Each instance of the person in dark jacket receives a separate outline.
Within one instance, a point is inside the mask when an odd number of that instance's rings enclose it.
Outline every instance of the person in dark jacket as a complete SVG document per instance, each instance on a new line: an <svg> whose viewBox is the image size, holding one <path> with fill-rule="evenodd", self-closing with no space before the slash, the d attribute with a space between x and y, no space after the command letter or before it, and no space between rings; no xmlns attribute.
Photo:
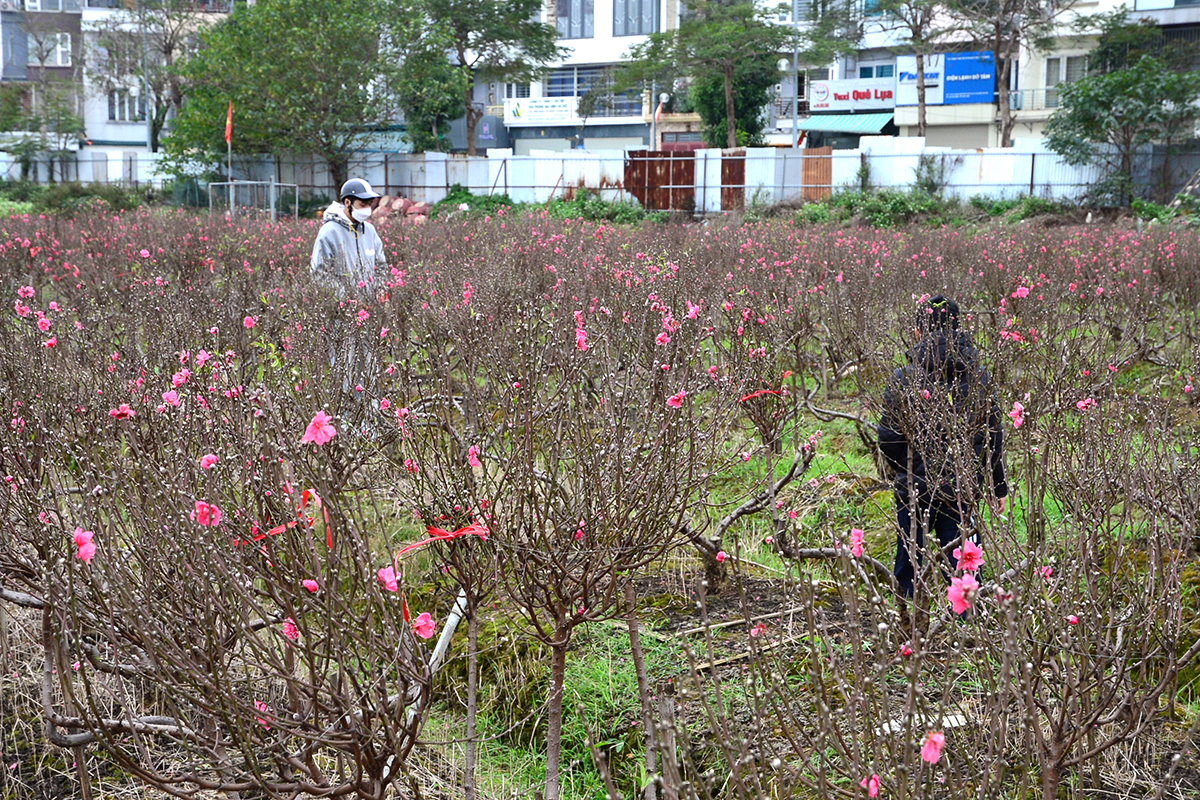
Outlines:
<svg viewBox="0 0 1200 800"><path fill-rule="evenodd" d="M959 307L954 301L939 294L922 303L917 313L916 342L907 355L908 364L894 372L885 392L882 417L877 429L880 448L888 465L895 471L894 486L898 531L894 574L904 597L912 597L921 566L927 532L933 531L951 570L958 568L952 545L960 540L964 521L969 522L985 493L995 498L996 511L1003 513L1008 492L1003 461L1003 429L989 374L981 364L970 336L959 328Z"/></svg>

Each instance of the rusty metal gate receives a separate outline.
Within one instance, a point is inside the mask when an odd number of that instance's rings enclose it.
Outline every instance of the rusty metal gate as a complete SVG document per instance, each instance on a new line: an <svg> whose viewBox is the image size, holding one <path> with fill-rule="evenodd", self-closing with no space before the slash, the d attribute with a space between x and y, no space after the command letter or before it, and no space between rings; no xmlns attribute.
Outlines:
<svg viewBox="0 0 1200 800"><path fill-rule="evenodd" d="M740 148L735 150L723 150L721 162L721 209L726 212L743 208L745 203L745 181L746 163L745 150Z"/></svg>
<svg viewBox="0 0 1200 800"><path fill-rule="evenodd" d="M802 163L802 185L801 194L804 202L818 202L830 196L832 189L832 147L811 148L804 151Z"/></svg>
<svg viewBox="0 0 1200 800"><path fill-rule="evenodd" d="M695 158L692 152L633 150L626 154L624 177L624 188L636 197L646 210L668 210L695 211Z"/></svg>

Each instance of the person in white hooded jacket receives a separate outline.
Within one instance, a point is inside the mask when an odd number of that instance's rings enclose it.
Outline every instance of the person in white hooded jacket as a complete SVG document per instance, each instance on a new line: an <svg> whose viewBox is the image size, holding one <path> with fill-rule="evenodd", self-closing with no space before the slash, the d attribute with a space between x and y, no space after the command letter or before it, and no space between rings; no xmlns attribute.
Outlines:
<svg viewBox="0 0 1200 800"><path fill-rule="evenodd" d="M321 227L314 245L311 260L311 273L316 284L331 291L339 299L369 303L382 297L382 281L377 278L377 270L384 271L387 265L382 242L374 227L369 221L374 201L380 197L364 179L354 178L342 184L339 203L331 205L324 213ZM371 338L362 326L335 317L326 328L330 349L330 366L347 402L338 403L342 413L350 416L356 430L364 423L364 415L377 404L378 366L373 351Z"/></svg>
<svg viewBox="0 0 1200 800"><path fill-rule="evenodd" d="M374 227L369 221L375 201L380 197L365 179L354 178L344 182L339 194L339 202L331 205L323 214L322 222L311 256L311 270L315 283L330 290L340 299L354 298L370 302L379 294L381 285L376 276L377 269L386 268L387 264L382 242Z"/></svg>

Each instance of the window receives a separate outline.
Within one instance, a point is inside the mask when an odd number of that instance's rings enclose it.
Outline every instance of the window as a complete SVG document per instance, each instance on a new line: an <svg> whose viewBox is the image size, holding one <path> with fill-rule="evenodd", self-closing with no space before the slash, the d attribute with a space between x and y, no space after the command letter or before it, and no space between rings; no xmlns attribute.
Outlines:
<svg viewBox="0 0 1200 800"><path fill-rule="evenodd" d="M699 142L703 141L703 134L700 132L664 132L662 135L662 142Z"/></svg>
<svg viewBox="0 0 1200 800"><path fill-rule="evenodd" d="M602 90L612 79L599 67L567 67L550 71L546 80L546 97L580 97L594 87ZM600 117L625 116L640 116L642 112L642 101L640 93L615 94L610 91L605 91L601 95L591 116Z"/></svg>
<svg viewBox="0 0 1200 800"><path fill-rule="evenodd" d="M1045 64L1045 108L1057 108L1059 104L1059 93L1056 87L1063 83L1073 82L1084 76L1086 72L1086 56L1081 55L1077 56L1052 57L1047 58Z"/></svg>
<svg viewBox="0 0 1200 800"><path fill-rule="evenodd" d="M27 38L27 65L33 66L60 67L72 67L71 36L66 32L48 32L37 35L29 34Z"/></svg>
<svg viewBox="0 0 1200 800"><path fill-rule="evenodd" d="M115 90L108 93L108 117L109 121L125 122L130 121L145 121L146 115L145 96L133 97L128 91L120 90Z"/></svg>
<svg viewBox="0 0 1200 800"><path fill-rule="evenodd" d="M643 35L658 32L658 0L613 0L613 36Z"/></svg>
<svg viewBox="0 0 1200 800"><path fill-rule="evenodd" d="M859 67L859 79L885 78L890 78L894 76L894 65L885 65L863 66Z"/></svg>
<svg viewBox="0 0 1200 800"><path fill-rule="evenodd" d="M824 81L829 80L829 74L830 72L828 68L822 68L818 69L812 69L808 70L808 77L810 81Z"/></svg>
<svg viewBox="0 0 1200 800"><path fill-rule="evenodd" d="M25 0L24 6L26 11L37 12L80 11L81 0Z"/></svg>
<svg viewBox="0 0 1200 800"><path fill-rule="evenodd" d="M530 84L505 83L505 97L511 99L530 98Z"/></svg>
<svg viewBox="0 0 1200 800"><path fill-rule="evenodd" d="M568 39L594 38L594 0L559 0L556 4L557 10L557 30L559 38Z"/></svg>

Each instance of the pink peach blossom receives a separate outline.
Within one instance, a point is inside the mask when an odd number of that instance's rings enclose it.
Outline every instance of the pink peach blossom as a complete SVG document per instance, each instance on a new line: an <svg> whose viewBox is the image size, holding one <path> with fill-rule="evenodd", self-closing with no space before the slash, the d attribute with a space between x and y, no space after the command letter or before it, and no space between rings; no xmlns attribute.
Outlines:
<svg viewBox="0 0 1200 800"><path fill-rule="evenodd" d="M332 418L323 410L317 412L310 422L301 440L301 444L311 442L318 446L324 445L333 439L337 432L332 424Z"/></svg>
<svg viewBox="0 0 1200 800"><path fill-rule="evenodd" d="M928 731L925 737L921 751L921 759L931 764L935 764L939 761L945 742L945 738L943 733L939 731Z"/></svg>
<svg viewBox="0 0 1200 800"><path fill-rule="evenodd" d="M881 779L876 773L868 777L864 777L859 785L867 790L868 797L872 798L877 797L880 791Z"/></svg>
<svg viewBox="0 0 1200 800"><path fill-rule="evenodd" d="M264 702L255 700L254 704L255 708L258 713L264 715L269 713L268 707ZM266 730L270 730L270 725L266 719L260 716L256 716L255 718L257 722L263 726Z"/></svg>
<svg viewBox="0 0 1200 800"><path fill-rule="evenodd" d="M170 390L163 393L162 397L164 404L172 406L178 406L180 402L178 394L175 390Z"/></svg>
<svg viewBox="0 0 1200 800"><path fill-rule="evenodd" d="M200 467L205 470L215 467L218 461L218 457L212 452L201 457L200 462Z"/></svg>
<svg viewBox="0 0 1200 800"><path fill-rule="evenodd" d="M680 391L666 400L666 404L670 407L678 409L682 407L683 401L687 394L686 390L680 390Z"/></svg>
<svg viewBox="0 0 1200 800"><path fill-rule="evenodd" d="M388 592L398 592L398 580L394 568L391 566L379 569L377 575L379 581Z"/></svg>
<svg viewBox="0 0 1200 800"><path fill-rule="evenodd" d="M89 564L96 552L96 546L92 540L95 532L90 531L86 531L77 526L74 533L73 540L77 548L76 557Z"/></svg>
<svg viewBox="0 0 1200 800"><path fill-rule="evenodd" d="M982 550L978 545L967 539L961 548L956 548L952 553L953 557L957 560L959 569L965 572L974 572L978 570L984 561Z"/></svg>
<svg viewBox="0 0 1200 800"><path fill-rule="evenodd" d="M854 528L850 530L851 550L851 554L856 558L861 558L863 551L863 545L865 533L860 529Z"/></svg>
<svg viewBox="0 0 1200 800"><path fill-rule="evenodd" d="M955 614L961 614L970 608L974 601L979 585L975 577L969 573L959 577L951 578L951 584L947 589L947 597Z"/></svg>
<svg viewBox="0 0 1200 800"><path fill-rule="evenodd" d="M435 622L428 612L423 612L413 621L412 626L415 633L420 637L424 639L428 639L432 637L435 632L436 628Z"/></svg>
<svg viewBox="0 0 1200 800"><path fill-rule="evenodd" d="M478 457L479 448L472 444L468 449L468 462L471 467L475 468L480 466L481 464Z"/></svg>
<svg viewBox="0 0 1200 800"><path fill-rule="evenodd" d="M221 523L222 513L218 506L197 500L194 504L194 509L190 516L192 520L196 521L199 525L204 526L216 527Z"/></svg>
<svg viewBox="0 0 1200 800"><path fill-rule="evenodd" d="M294 619L289 617L284 620L282 627L282 632L288 639L294 641L298 639L299 635Z"/></svg>
<svg viewBox="0 0 1200 800"><path fill-rule="evenodd" d="M317 581L312 579L306 579L302 581L302 585L305 589L311 593L316 593L319 589L319 585Z"/></svg>
<svg viewBox="0 0 1200 800"><path fill-rule="evenodd" d="M136 412L133 411L127 403L121 403L118 408L112 409L108 412L109 416L115 419L128 419L136 416Z"/></svg>

